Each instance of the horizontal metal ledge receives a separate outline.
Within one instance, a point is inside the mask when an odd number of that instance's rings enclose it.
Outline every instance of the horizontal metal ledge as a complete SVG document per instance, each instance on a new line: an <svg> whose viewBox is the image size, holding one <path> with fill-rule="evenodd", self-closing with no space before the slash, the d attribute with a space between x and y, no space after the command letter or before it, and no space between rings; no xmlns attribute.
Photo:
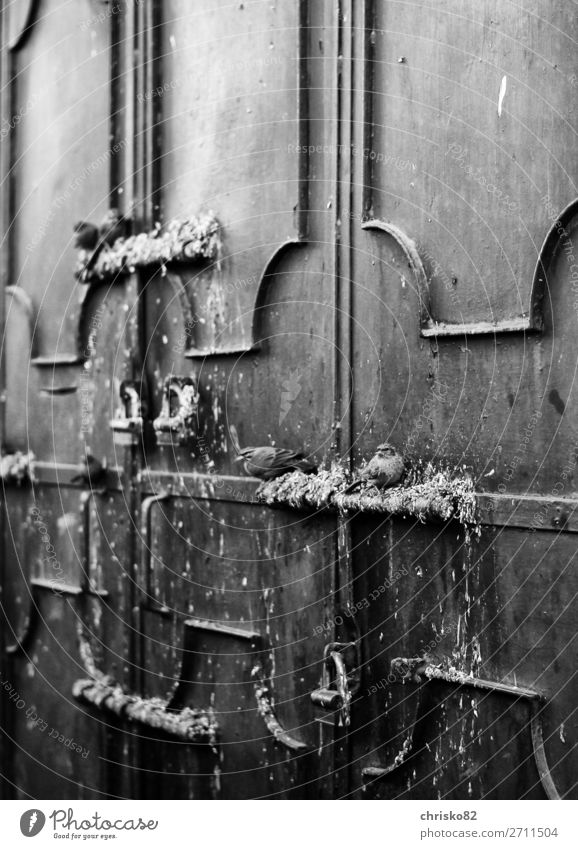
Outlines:
<svg viewBox="0 0 578 849"><path fill-rule="evenodd" d="M428 666L423 674L431 681L437 681L453 685L462 686L513 697L540 701L544 698L540 693L527 687L484 679L477 678L467 675L460 675L452 677L452 675L436 668L432 666Z"/></svg>
<svg viewBox="0 0 578 849"><path fill-rule="evenodd" d="M541 328L531 325L528 318L517 318L519 319L506 320L494 323L490 322L475 322L459 324L452 324L441 322L432 322L427 326L423 326L420 331L420 335L425 338L474 336L479 335L484 336L497 334L516 333L533 333L540 332Z"/></svg>
<svg viewBox="0 0 578 849"><path fill-rule="evenodd" d="M103 598L107 598L110 593L106 590L98 590L89 586L85 588L65 583L55 579L48 580L41 578L34 578L30 580L30 587L52 592L56 595L66 595L74 597L78 597L85 595Z"/></svg>
<svg viewBox="0 0 578 849"><path fill-rule="evenodd" d="M69 386L45 386L39 388L39 395L53 397L65 396L76 393L78 389L77 385L71 385Z"/></svg>
<svg viewBox="0 0 578 849"><path fill-rule="evenodd" d="M506 527L515 527L528 530L578 533L578 498L557 498L552 496L522 495L511 493L498 494L480 493L478 497L480 520L483 525Z"/></svg>
<svg viewBox="0 0 578 849"><path fill-rule="evenodd" d="M77 464L55 463L43 461L34 461L32 465L32 474L35 484L70 487L81 490L90 489L86 485L79 483L73 483L72 479L80 472ZM123 489L124 473L123 468L109 467L107 471L107 490L116 491ZM101 487L93 486L94 492L101 492Z"/></svg>
<svg viewBox="0 0 578 849"><path fill-rule="evenodd" d="M261 640L261 636L259 633L246 630L217 621L203 620L195 618L189 618L184 623L185 627L208 632L215 633L225 636L229 636L254 642Z"/></svg>
<svg viewBox="0 0 578 849"><path fill-rule="evenodd" d="M261 481L256 478L213 474L213 475L194 473L174 473L146 470L139 475L139 482L145 492L155 493L161 490L166 490L171 496L187 498L257 504L261 506L255 496Z"/></svg>
<svg viewBox="0 0 578 849"><path fill-rule="evenodd" d="M211 357L217 357L240 356L249 353L257 352L261 349L259 344L244 346L238 345L204 348L190 348L185 350L183 356L188 359L201 359Z"/></svg>
<svg viewBox="0 0 578 849"><path fill-rule="evenodd" d="M51 355L46 355L34 357L31 361L31 365L38 368L68 367L82 364L85 361L83 357L76 353L56 353Z"/></svg>
<svg viewBox="0 0 578 849"><path fill-rule="evenodd" d="M558 498L551 496L527 495L512 493L477 493L480 521L483 526L509 527L549 532L578 533L578 498ZM255 478L225 475L211 475L196 473L178 473L144 470L138 480L144 494L152 494L164 489L173 497L227 502L263 506L256 498L256 492L262 481ZM70 486L79 489L85 488L69 481L79 471L76 465L35 462L33 466L35 484ZM124 474L122 469L108 469L108 490L123 490Z"/></svg>

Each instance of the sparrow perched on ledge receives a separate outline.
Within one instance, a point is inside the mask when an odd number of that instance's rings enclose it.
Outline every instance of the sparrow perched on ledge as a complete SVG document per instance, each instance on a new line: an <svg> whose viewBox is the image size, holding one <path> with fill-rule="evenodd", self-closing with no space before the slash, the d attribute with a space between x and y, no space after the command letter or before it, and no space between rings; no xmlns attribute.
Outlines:
<svg viewBox="0 0 578 849"><path fill-rule="evenodd" d="M93 251L96 247L99 241L99 230L95 225L89 222L79 221L74 226L73 231L74 229L75 238L74 247L80 250L89 251Z"/></svg>
<svg viewBox="0 0 578 849"><path fill-rule="evenodd" d="M106 466L102 464L91 454L87 452L86 459L78 466L78 472L75 476L71 478L71 483L76 483L93 488L105 482L107 473Z"/></svg>
<svg viewBox="0 0 578 849"><path fill-rule="evenodd" d="M117 209L111 209L104 217L99 227L90 222L82 221L77 222L74 226L75 241L73 246L81 251L81 271L80 276L81 282L86 282L89 272L95 264L103 249L112 247L118 239L124 238L128 235L129 221L127 217L121 216Z"/></svg>
<svg viewBox="0 0 578 849"><path fill-rule="evenodd" d="M396 485L401 479L405 470L404 460L395 447L386 442L377 447L376 453L362 468L357 477L341 494L346 494L364 483L369 483L379 488L384 488Z"/></svg>
<svg viewBox="0 0 578 849"><path fill-rule="evenodd" d="M238 450L239 455L234 462L242 462L245 470L248 475L265 480L271 480L292 471L297 470L307 473L313 473L317 471L317 466L303 455L286 448L267 447L249 447Z"/></svg>

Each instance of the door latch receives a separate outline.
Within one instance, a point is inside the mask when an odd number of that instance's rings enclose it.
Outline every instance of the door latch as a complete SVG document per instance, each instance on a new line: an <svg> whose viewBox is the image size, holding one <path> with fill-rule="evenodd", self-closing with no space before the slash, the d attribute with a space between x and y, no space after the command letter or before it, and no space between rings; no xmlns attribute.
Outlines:
<svg viewBox="0 0 578 849"><path fill-rule="evenodd" d="M196 381L190 377L170 375L166 378L164 383L162 407L160 416L154 420L153 425L158 446L182 446L188 444L197 434L197 424L199 395Z"/></svg>
<svg viewBox="0 0 578 849"><path fill-rule="evenodd" d="M146 405L138 391L136 381L126 380L121 383L119 392L121 404L117 417L110 421L110 426L113 432L113 441L119 446L128 446L139 442L142 438L144 426L144 416L146 412Z"/></svg>
<svg viewBox="0 0 578 849"><path fill-rule="evenodd" d="M358 692L360 684L357 660L357 643L330 643L325 646L324 652L322 686L312 692L310 697L313 704L325 710L334 712L338 710L338 726L348 726L350 722L350 706L353 696Z"/></svg>

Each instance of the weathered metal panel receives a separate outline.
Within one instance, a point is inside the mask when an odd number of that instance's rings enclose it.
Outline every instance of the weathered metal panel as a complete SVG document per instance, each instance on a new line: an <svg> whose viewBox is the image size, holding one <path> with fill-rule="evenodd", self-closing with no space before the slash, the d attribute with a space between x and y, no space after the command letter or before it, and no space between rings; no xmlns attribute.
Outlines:
<svg viewBox="0 0 578 849"><path fill-rule="evenodd" d="M518 530L487 531L481 541L471 548L453 528L431 530L397 522L378 525L368 520L356 524L354 541L359 545L355 600L358 604L357 624L365 638L360 693L353 706L354 754L352 761L352 792L360 793L366 767L392 769L385 777L369 776L367 792L393 798L546 798L538 773L531 729L532 705L522 690L538 693L545 699L541 714L546 758L559 795L571 793L576 768L572 752L576 728L570 681L575 633L571 600L575 594L572 566L575 550L570 535L552 536ZM512 687L509 694L460 685L458 676L447 681L408 676L404 683L391 666L395 658L424 658L434 667L453 668L469 675ZM400 758L420 704L413 746Z"/></svg>
<svg viewBox="0 0 578 849"><path fill-rule="evenodd" d="M308 754L316 751L319 741L309 694L318 684L321 657L313 628L324 617L332 586L331 556L334 543L333 521L308 520L257 506L180 499L161 502L155 509L150 545L152 553L151 574L139 576L144 605L149 608L144 622L143 683L147 695L166 697L170 692L176 703L213 707L219 727L219 749L214 752L210 773L204 776L205 788L213 784L213 792L224 798L277 796L289 797L295 787L314 779ZM294 749L273 738L259 709L255 690L266 688L277 720L296 745ZM179 754L183 779L171 786L171 794L186 795L187 776L197 772L197 752L184 750ZM313 785L303 792L315 796ZM242 772L249 778L239 781Z"/></svg>
<svg viewBox="0 0 578 849"><path fill-rule="evenodd" d="M507 8L497 0L466 9L457 0L429 1L416 6L369 1L368 7L368 95L373 115L365 137L376 157L367 161L366 202L372 216L393 222L415 240L432 281L434 318L457 324L479 321L498 323L530 315L530 289L539 252L554 219L575 197L576 125L575 62L571 46L577 27L575 12L564 3L554 7L537 0L519 8Z"/></svg>

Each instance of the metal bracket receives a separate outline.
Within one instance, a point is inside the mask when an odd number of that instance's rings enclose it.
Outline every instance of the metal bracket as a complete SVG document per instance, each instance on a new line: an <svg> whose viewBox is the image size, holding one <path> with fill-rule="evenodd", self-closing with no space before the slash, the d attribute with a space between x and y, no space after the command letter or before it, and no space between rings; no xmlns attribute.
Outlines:
<svg viewBox="0 0 578 849"><path fill-rule="evenodd" d="M411 681L420 685L412 723L401 749L391 765L384 767L367 767L362 770L362 779L371 781L384 779L401 767L413 751L418 726L424 721L428 712L424 705L424 691L436 681L460 687L470 687L474 689L501 694L528 701L530 708L530 725L534 760L541 783L547 798L551 800L561 800L560 796L552 778L545 751L542 727L542 714L546 701L542 695L531 689L473 677L453 670L447 671L431 664L427 657L414 657L412 658L396 658L391 661L391 671L399 677L402 682ZM424 683L422 677L426 679Z"/></svg>
<svg viewBox="0 0 578 849"><path fill-rule="evenodd" d="M324 647L322 686L312 692L310 697L313 704L325 710L334 712L338 711L337 717L339 726L350 726L350 707L353 696L358 692L360 685L357 658L357 642L339 643L331 642ZM354 663L346 663L345 653L354 657Z"/></svg>
<svg viewBox="0 0 578 849"><path fill-rule="evenodd" d="M154 420L153 425L158 445L175 447L189 444L197 433L197 424L199 397L197 382L194 378L170 375L164 381L163 400L160 416Z"/></svg>
<svg viewBox="0 0 578 849"><path fill-rule="evenodd" d="M121 447L137 444L142 439L144 427L144 415L146 411L146 404L143 400L135 381L126 380L121 383L119 393L122 406L117 417L111 420L110 424L115 444Z"/></svg>

